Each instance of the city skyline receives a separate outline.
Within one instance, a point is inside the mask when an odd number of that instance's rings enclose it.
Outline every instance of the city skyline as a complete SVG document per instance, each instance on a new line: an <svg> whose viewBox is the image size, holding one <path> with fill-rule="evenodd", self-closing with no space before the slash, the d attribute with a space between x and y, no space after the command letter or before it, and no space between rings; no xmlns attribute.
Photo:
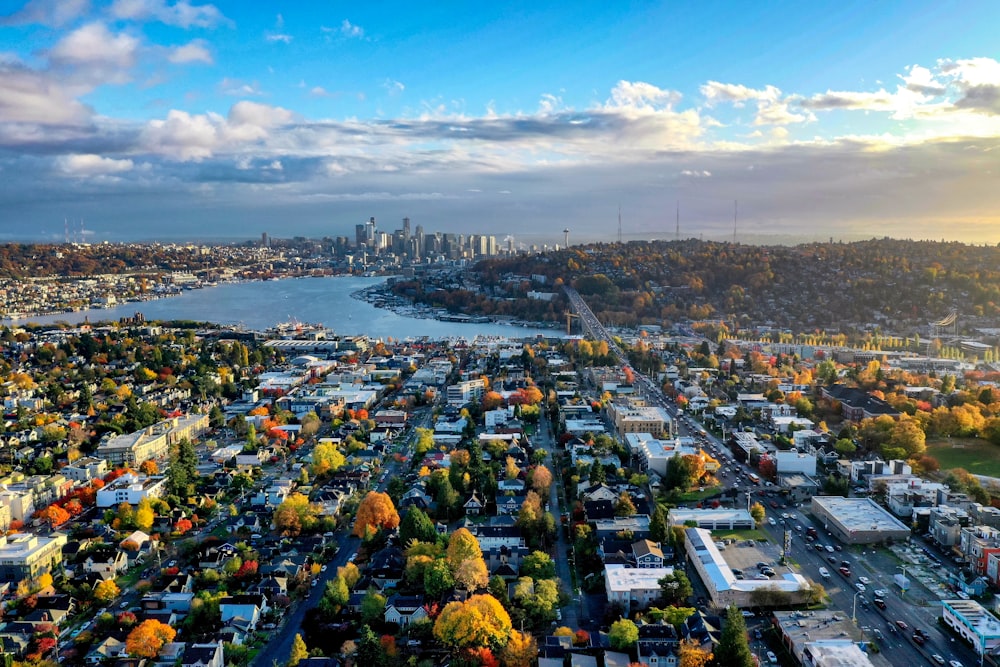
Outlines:
<svg viewBox="0 0 1000 667"><path fill-rule="evenodd" d="M370 216L465 234L512 235L526 243L563 243L566 228L573 244L617 239L620 209L622 239L674 239L678 203L681 237L768 243L884 236L1000 242L994 212L1000 204L994 151L1000 143L1000 62L990 56L1000 8L990 3L777 4L764 7L733 3L607 5L593 2L552 8L510 3L484 8L455 3L330 6L155 0L34 0L0 5L0 175L0 240L63 241L66 221L85 225L87 241L250 239L266 229L273 237L349 235Z"/></svg>

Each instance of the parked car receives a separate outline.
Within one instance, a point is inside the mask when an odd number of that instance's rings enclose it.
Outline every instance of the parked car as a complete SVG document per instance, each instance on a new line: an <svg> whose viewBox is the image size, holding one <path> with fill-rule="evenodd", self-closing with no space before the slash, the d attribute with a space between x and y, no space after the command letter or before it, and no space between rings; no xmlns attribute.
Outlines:
<svg viewBox="0 0 1000 667"><path fill-rule="evenodd" d="M766 656L769 662L773 664L777 664L778 661L776 656L773 651L767 651Z"/></svg>

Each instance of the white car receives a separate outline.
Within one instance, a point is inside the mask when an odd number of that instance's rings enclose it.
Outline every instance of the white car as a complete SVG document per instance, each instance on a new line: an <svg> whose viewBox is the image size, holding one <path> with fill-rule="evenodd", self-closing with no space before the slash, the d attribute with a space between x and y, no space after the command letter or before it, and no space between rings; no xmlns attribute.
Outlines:
<svg viewBox="0 0 1000 667"><path fill-rule="evenodd" d="M962 663L957 660L953 659L949 661L949 663L950 667L963 667Z"/></svg>
<svg viewBox="0 0 1000 667"><path fill-rule="evenodd" d="M776 656L773 651L767 651L766 656L769 662L775 665L778 661Z"/></svg>
<svg viewBox="0 0 1000 667"><path fill-rule="evenodd" d="M327 571L328 567L325 563L321 568L321 572L323 572Z"/></svg>
<svg viewBox="0 0 1000 667"><path fill-rule="evenodd" d="M825 549L830 553L834 553L835 551L834 547L830 545L826 545Z"/></svg>
<svg viewBox="0 0 1000 667"><path fill-rule="evenodd" d="M860 583L867 585L871 585L871 580L868 578L864 576L860 576L859 579Z"/></svg>
<svg viewBox="0 0 1000 667"><path fill-rule="evenodd" d="M938 664L944 665L946 661L944 657L938 654L932 654L931 659Z"/></svg>
<svg viewBox="0 0 1000 667"><path fill-rule="evenodd" d="M769 525L774 526L776 525L776 519L775 521L774 517L769 517L768 520Z"/></svg>
<svg viewBox="0 0 1000 667"><path fill-rule="evenodd" d="M884 589L876 589L874 592L874 597L883 598L885 598L888 592Z"/></svg>
<svg viewBox="0 0 1000 667"><path fill-rule="evenodd" d="M867 590L865 585L862 583L856 583L855 586L859 593L863 593Z"/></svg>

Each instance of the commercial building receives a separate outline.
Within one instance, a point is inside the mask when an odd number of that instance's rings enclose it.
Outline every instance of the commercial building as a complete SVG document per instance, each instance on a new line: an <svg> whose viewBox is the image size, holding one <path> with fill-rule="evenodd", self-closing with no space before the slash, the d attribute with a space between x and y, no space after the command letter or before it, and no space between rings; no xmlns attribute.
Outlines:
<svg viewBox="0 0 1000 667"><path fill-rule="evenodd" d="M863 643L862 631L846 614L833 610L819 610L810 612L790 611L774 611L774 625L777 629L782 643L801 665L811 665L815 667L871 667L872 663L860 647Z"/></svg>
<svg viewBox="0 0 1000 667"><path fill-rule="evenodd" d="M669 440L660 440L651 433L645 432L625 433L624 438L631 453L638 460L640 469L644 471L654 471L663 478L666 474L667 466L670 460L677 456L697 456L702 460L705 470L711 473L719 469L719 462L695 444L692 438L680 437Z"/></svg>
<svg viewBox="0 0 1000 667"><path fill-rule="evenodd" d="M974 650L980 655L986 654L997 655L1000 651L1000 620L974 600L951 599L941 601L941 617L945 624L973 646Z"/></svg>
<svg viewBox="0 0 1000 667"><path fill-rule="evenodd" d="M16 583L26 579L32 580L43 574L52 572L62 563L62 548L67 544L67 535L60 533L53 533L47 537L24 533L16 533L9 535L0 535L0 581Z"/></svg>
<svg viewBox="0 0 1000 667"><path fill-rule="evenodd" d="M808 597L810 582L794 572L783 573L779 578L757 579L741 579L737 577L714 542L709 531L699 528L687 528L685 546L687 556L708 592L713 606L722 607L733 605L739 607L787 605L803 603Z"/></svg>
<svg viewBox="0 0 1000 667"><path fill-rule="evenodd" d="M662 596L659 580L666 576L673 574L674 568L668 567L634 568L616 564L605 565L605 581L607 598L609 602L620 602L629 610L631 605L636 605L640 608L646 608Z"/></svg>
<svg viewBox="0 0 1000 667"><path fill-rule="evenodd" d="M456 407L462 407L468 403L480 401L485 392L486 384L484 379L480 379L465 380L448 386L446 390L447 404Z"/></svg>
<svg viewBox="0 0 1000 667"><path fill-rule="evenodd" d="M655 437L659 437L670 433L672 420L668 412L662 408L650 406L639 407L622 405L617 403L613 403L608 406L608 414L613 420L618 433L622 435L630 433L648 433Z"/></svg>
<svg viewBox="0 0 1000 667"><path fill-rule="evenodd" d="M63 475L72 480L79 482L88 482L94 479L102 478L109 473L108 462L104 459L93 457L83 457L64 467L60 471Z"/></svg>
<svg viewBox="0 0 1000 667"><path fill-rule="evenodd" d="M672 508L669 512L670 522L675 525L685 525L691 521L695 522L698 528L709 530L728 530L726 531L753 529L756 525L748 510L740 509L696 509Z"/></svg>
<svg viewBox="0 0 1000 667"><path fill-rule="evenodd" d="M130 434L113 437L99 446L96 452L97 457L107 460L112 466L119 467L127 465L136 466L148 460L161 460L167 458L170 447L184 439L195 440L209 429L209 418L207 414L195 414L182 417L176 417L159 422L145 429Z"/></svg>
<svg viewBox="0 0 1000 667"><path fill-rule="evenodd" d="M903 540L911 535L910 528L899 521L869 498L846 498L838 496L814 496L811 502L811 510L813 514L836 539L848 544L865 544L880 543L893 540Z"/></svg>

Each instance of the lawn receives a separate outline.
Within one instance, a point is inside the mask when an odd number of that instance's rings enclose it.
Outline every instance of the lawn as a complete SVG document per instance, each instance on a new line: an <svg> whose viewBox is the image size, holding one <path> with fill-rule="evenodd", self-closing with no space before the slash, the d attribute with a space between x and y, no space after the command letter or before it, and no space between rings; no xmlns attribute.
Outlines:
<svg viewBox="0 0 1000 667"><path fill-rule="evenodd" d="M1000 448L983 439L973 438L952 438L927 442L927 453L938 461L942 470L947 470L955 468L963 468L971 473L996 477L1000 477Z"/></svg>
<svg viewBox="0 0 1000 667"><path fill-rule="evenodd" d="M712 536L714 540L732 539L741 540L770 541L770 537L765 531L757 529L750 529L748 530L720 530L712 531Z"/></svg>

